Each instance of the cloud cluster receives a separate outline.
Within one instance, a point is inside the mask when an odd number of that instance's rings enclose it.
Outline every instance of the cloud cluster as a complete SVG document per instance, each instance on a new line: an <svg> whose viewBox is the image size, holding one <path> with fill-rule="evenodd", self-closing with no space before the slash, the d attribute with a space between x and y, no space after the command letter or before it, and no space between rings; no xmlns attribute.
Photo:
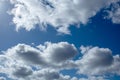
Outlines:
<svg viewBox="0 0 120 80"><path fill-rule="evenodd" d="M46 28L48 24L55 28L57 31L58 32L66 34L70 34L70 30L69 29L70 25L77 24L86 24L89 20L90 18L94 16L102 9L110 5L112 3L117 1L115 0L90 0L92 1L84 0L33 0L10 0L10 1L14 6L10 13L14 16L13 19L13 23L17 24L16 25L16 30L18 30L22 28L24 28L29 31L32 29L33 29L37 26L34 26L38 24L39 26L42 30L46 30Z"/></svg>
<svg viewBox="0 0 120 80"><path fill-rule="evenodd" d="M43 44L45 45L40 45L36 47L32 47L29 45L23 44L19 44L11 48L6 51L2 52L4 53L0 55L0 69L1 67L0 73L4 73L8 75L9 75L10 78L20 80L38 80L69 80L71 79L70 76L65 76L61 74L58 72L60 68L66 67L66 69L68 65L66 64L70 64L71 63L70 60L77 54L77 50L73 44L70 44L66 42L62 42L56 43L47 42ZM70 63L67 63L68 62Z"/></svg>
<svg viewBox="0 0 120 80"><path fill-rule="evenodd" d="M19 62L27 64L35 65L39 65L43 66L45 65L49 66L53 65L51 66L61 65L67 61L67 60L71 59L76 55L77 51L77 50L73 44L70 44L66 42L62 42L56 43L45 42L44 45L40 45L35 48L25 44L19 44L16 46L12 48L7 50L6 53L6 55L10 57L15 60L19 60ZM52 64L49 64L50 63Z"/></svg>
<svg viewBox="0 0 120 80"><path fill-rule="evenodd" d="M79 59L75 60L74 59L78 52L76 48L73 44L69 44L68 42L61 42L57 43L45 42L43 45L41 44L35 47L33 47L29 45L23 44L19 44L5 51L2 51L2 54L0 54L0 73L4 73L4 74L8 75L9 78L17 80L105 80L103 76L107 73L120 75L120 56L118 55L113 56L111 50L107 48L103 48L88 46L87 47L81 46L80 48L82 55ZM70 76L72 75L64 75L59 71L63 70L67 70L75 69L77 70L76 74L80 74L88 76L88 78L82 78L78 79L76 76L72 77Z"/></svg>
<svg viewBox="0 0 120 80"><path fill-rule="evenodd" d="M118 1L112 4L112 6L111 10L108 10L109 15L108 18L109 20L110 18L112 22L116 24L120 24L120 3L119 5L120 0L118 0Z"/></svg>

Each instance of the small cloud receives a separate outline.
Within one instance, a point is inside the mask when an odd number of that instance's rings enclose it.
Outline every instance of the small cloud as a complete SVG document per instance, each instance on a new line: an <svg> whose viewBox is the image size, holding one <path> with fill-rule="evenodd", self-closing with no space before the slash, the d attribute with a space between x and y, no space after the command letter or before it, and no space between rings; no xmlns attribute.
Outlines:
<svg viewBox="0 0 120 80"><path fill-rule="evenodd" d="M108 14L107 19L111 19L111 21L115 24L120 24L120 6L119 1L120 0L116 1L112 4L111 10L106 10Z"/></svg>
<svg viewBox="0 0 120 80"><path fill-rule="evenodd" d="M6 78L4 77L0 77L0 80L6 80Z"/></svg>

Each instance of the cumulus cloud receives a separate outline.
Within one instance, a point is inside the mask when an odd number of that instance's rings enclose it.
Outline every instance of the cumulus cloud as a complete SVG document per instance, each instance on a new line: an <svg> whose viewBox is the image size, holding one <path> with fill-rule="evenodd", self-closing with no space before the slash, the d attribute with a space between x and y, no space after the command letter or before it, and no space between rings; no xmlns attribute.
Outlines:
<svg viewBox="0 0 120 80"><path fill-rule="evenodd" d="M81 46L80 48L82 55L78 60L75 60L73 59L74 57L78 52L76 48L73 44L69 44L68 42L60 42L56 43L46 42L43 44L41 44L35 47L33 47L29 45L23 44L19 44L5 51L2 51L2 54L0 54L0 73L6 74L8 77L8 78L20 80L62 80L106 80L103 76L107 73L120 75L120 56L118 55L112 55L112 51L111 50L107 48L103 48L88 46L87 47ZM76 76L72 77L70 76L72 75L63 75L61 72L61 70L67 70L76 69L77 71L77 73L88 76L86 77L88 78L77 78Z"/></svg>
<svg viewBox="0 0 120 80"><path fill-rule="evenodd" d="M90 46L86 47L82 46L80 47L82 54L83 52L83 56L79 59L81 60L76 61L78 65L79 64L80 64L79 68L80 68L78 72L83 74L92 75L100 75L108 73L114 73L112 72L119 73L118 65L119 65L118 61L116 61L116 57L112 55L112 51L110 49L106 48L92 47L91 46L89 47ZM118 56L117 56L118 60L120 57ZM115 65L117 62L117 66ZM116 69L118 70L115 70ZM110 71L111 70L113 71Z"/></svg>
<svg viewBox="0 0 120 80"><path fill-rule="evenodd" d="M70 63L69 61L70 60L76 55L77 51L77 50L73 44L70 44L66 42L62 42L56 43L47 42L43 45L40 45L36 47L33 47L29 45L23 44L19 44L11 48L10 48L6 51L1 52L4 53L0 55L0 66L1 70L0 73L4 73L8 75L9 75L9 77L13 79L26 80L33 80L35 77L35 80L66 80L70 80L70 76L69 78L63 75L58 72L55 72L58 71L53 67L58 67L58 68ZM43 47L45 48L40 48ZM68 61L69 63L67 63ZM67 66L69 66L68 64Z"/></svg>
<svg viewBox="0 0 120 80"><path fill-rule="evenodd" d="M97 14L101 9L106 7L107 6L108 6L113 2L117 0L90 0L92 1L84 0L33 0L10 0L10 1L14 6L10 13L11 14L14 16L13 19L13 23L16 24L16 30L18 30L22 28L24 28L29 31L32 29L34 29L36 24L38 24L41 29L44 30L46 29L47 25L48 24L55 28L58 32L66 34L70 34L70 30L69 29L70 25L77 24L86 24L89 20L89 19Z"/></svg>
<svg viewBox="0 0 120 80"><path fill-rule="evenodd" d="M82 78L78 80L107 80L109 79L104 79L106 78L99 76L101 77L97 77L91 76L87 78Z"/></svg>
<svg viewBox="0 0 120 80"><path fill-rule="evenodd" d="M0 77L0 80L6 80L6 78L4 77Z"/></svg>
<svg viewBox="0 0 120 80"><path fill-rule="evenodd" d="M92 48L87 51L86 50L86 54L85 52L84 55L81 60L83 61L81 62L88 64L88 65L91 64L91 67L94 68L98 66L100 67L103 66L108 66L112 64L113 58L111 50L106 48L92 47L94 48ZM81 49L81 51L82 51L82 50Z"/></svg>
<svg viewBox="0 0 120 80"><path fill-rule="evenodd" d="M61 42L57 44L53 44L49 42L47 42L44 44L46 45L42 47L46 47L45 48L43 52L46 53L42 55L47 59L48 59L48 63L49 61L54 62L58 64L58 63L63 62L74 57L76 55L77 51L76 47L72 44L68 44L67 42ZM40 46L40 48L38 45L39 50L40 49L41 45Z"/></svg>
<svg viewBox="0 0 120 80"><path fill-rule="evenodd" d="M29 64L44 64L45 63L42 57L41 56L41 52L38 50L37 49L25 44L19 44L15 46L10 49L9 48L6 52L6 55L13 58L15 61L20 60L18 61L23 62Z"/></svg>
<svg viewBox="0 0 120 80"><path fill-rule="evenodd" d="M56 43L47 42L43 45L36 46L38 47L36 48L35 48L25 44L18 44L17 46L13 47L12 48L7 50L5 53L6 56L7 54L7 56L12 58L13 59L17 62L26 63L32 65L38 65L45 66L62 64L62 63L66 62L66 61L71 59L76 55L77 51L77 50L73 44L70 44L66 42L62 42ZM45 48L40 48L43 47ZM49 64L50 63L52 64Z"/></svg>
<svg viewBox="0 0 120 80"><path fill-rule="evenodd" d="M120 3L119 5L120 0L118 0L118 1L112 4L111 10L107 10L107 11L109 15L108 14L108 19L111 19L112 22L116 24L120 24Z"/></svg>
<svg viewBox="0 0 120 80"><path fill-rule="evenodd" d="M39 80L71 80L72 78L68 75L65 76L54 70L48 70L48 69L39 70L39 71L34 72L34 74L30 78L33 78L33 79L38 80L39 79ZM34 78L33 77L34 77Z"/></svg>
<svg viewBox="0 0 120 80"><path fill-rule="evenodd" d="M20 78L24 78L32 74L33 72L31 68L24 66L17 66L16 68L16 65L12 73L15 77Z"/></svg>

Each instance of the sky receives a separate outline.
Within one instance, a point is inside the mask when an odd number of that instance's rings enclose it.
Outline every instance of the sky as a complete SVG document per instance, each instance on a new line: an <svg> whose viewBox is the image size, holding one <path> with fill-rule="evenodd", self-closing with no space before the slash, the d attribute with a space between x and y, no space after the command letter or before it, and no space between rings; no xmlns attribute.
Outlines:
<svg viewBox="0 0 120 80"><path fill-rule="evenodd" d="M120 80L120 22L120 0L0 0L0 80Z"/></svg>

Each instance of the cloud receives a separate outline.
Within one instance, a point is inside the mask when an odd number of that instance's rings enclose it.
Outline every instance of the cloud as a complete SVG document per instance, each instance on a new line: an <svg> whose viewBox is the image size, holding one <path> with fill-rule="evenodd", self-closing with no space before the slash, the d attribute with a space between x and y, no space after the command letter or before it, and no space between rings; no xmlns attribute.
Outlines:
<svg viewBox="0 0 120 80"><path fill-rule="evenodd" d="M5 52L5 55L12 58L13 60L17 62L17 61L22 62L26 64L26 63L29 64L35 64L33 65L38 64L44 64L45 63L42 58L41 56L41 52L38 50L37 49L25 44L19 44L9 49Z"/></svg>
<svg viewBox="0 0 120 80"><path fill-rule="evenodd" d="M92 48L87 50L84 54L84 55L81 60L82 60L82 62L89 65L90 63L92 65L90 65L93 69L94 68L98 66L100 67L104 66L108 66L112 64L113 60L113 58L111 50L107 48L104 48L94 47ZM83 53L82 49L81 50Z"/></svg>
<svg viewBox="0 0 120 80"><path fill-rule="evenodd" d="M2 54L0 54L0 73L6 74L8 77L8 78L20 80L43 80L106 80L104 76L105 76L106 73L113 75L115 74L120 75L120 56L118 55L112 55L112 51L111 50L107 48L103 48L88 46L87 47L81 46L80 48L82 55L78 60L74 60L73 58L77 55L78 52L74 44L71 44L67 42L60 42L56 43L46 42L43 44L41 44L35 47L25 44L19 44L5 51L2 51ZM85 78L78 78L75 76L71 77L71 75L64 75L61 73L61 69L63 71L67 69L67 70L76 69L77 71L76 75L77 74L88 76Z"/></svg>
<svg viewBox="0 0 120 80"><path fill-rule="evenodd" d="M0 56L0 67L1 69L0 73L3 73L9 75L8 77L13 79L26 80L33 80L35 77L35 80L57 80L70 80L71 78L63 75L58 72L60 67L64 66L66 64L69 64L69 60L73 60L71 59L76 55L77 51L77 50L73 44L70 44L66 42L53 43L49 42L45 42L44 45L40 45L36 47L33 47L29 45L23 44L19 44L13 47L8 49L7 51L3 51L1 55ZM43 47L45 48L40 48ZM70 65L66 65L68 66Z"/></svg>
<svg viewBox="0 0 120 80"><path fill-rule="evenodd" d="M40 80L71 80L71 77L69 76L65 76L56 71L52 70L45 69L41 70L34 72L33 76L29 77L34 79L37 80L39 79ZM33 78L33 77L34 77L35 78Z"/></svg>
<svg viewBox="0 0 120 80"><path fill-rule="evenodd" d="M76 47L72 44L68 44L67 42L62 42L55 44L49 43L51 42L47 42L46 41L45 46L42 46L46 48L44 49L43 53L46 53L42 55L47 59L48 59L48 63L49 61L52 62L57 63L57 64L65 61L69 59L71 59L76 55L77 51ZM39 46L38 47L39 49Z"/></svg>
<svg viewBox="0 0 120 80"><path fill-rule="evenodd" d="M6 80L6 78L4 77L0 77L0 80Z"/></svg>
<svg viewBox="0 0 120 80"><path fill-rule="evenodd" d="M81 74L94 75L102 75L108 73L115 73L119 74L120 68L118 67L119 63L119 61L120 57L118 56L117 55L117 60L116 62L116 57L112 55L112 51L111 50L107 48L91 47L92 46L88 47L90 46L86 47L82 46L80 47L82 54L83 52L83 56L80 58L81 59L75 62L80 65L79 67L79 71L77 71Z"/></svg>
<svg viewBox="0 0 120 80"><path fill-rule="evenodd" d="M91 76L87 78L82 78L78 80L107 80L109 79L104 79L106 78L99 76L101 77L97 77Z"/></svg>
<svg viewBox="0 0 120 80"><path fill-rule="evenodd" d="M118 1L112 4L111 10L107 10L108 14L107 18L110 19L111 19L112 22L116 24L120 24L120 6L119 2L120 0L118 0Z"/></svg>
<svg viewBox="0 0 120 80"><path fill-rule="evenodd" d="M115 1L111 0L91 0L90 2L87 0L54 0L21 0L10 0L14 7L11 11L10 14L12 14L14 16L13 19L13 23L16 24L16 30L18 30L22 28L24 28L29 31L32 29L33 29L37 26L34 26L38 24L39 26L42 30L46 30L48 24L55 28L59 33L70 34L70 30L69 29L70 25L79 24L87 24L90 18L96 15L101 9L106 7L107 6L108 6L113 2Z"/></svg>
<svg viewBox="0 0 120 80"><path fill-rule="evenodd" d="M114 61L112 65L105 71L107 72L111 72L111 73L120 75L120 66L119 68L120 64L120 55L115 55L114 57Z"/></svg>
<svg viewBox="0 0 120 80"><path fill-rule="evenodd" d="M12 47L12 48L7 50L5 53L5 56L6 54L9 58L10 57L16 61L19 60L19 62L25 63L26 65L26 63L32 65L38 65L45 66L56 65L61 64L67 61L68 60L72 59L77 53L77 50L73 44L70 44L66 42L62 42L56 43L47 42L43 45L36 46L38 47L36 48L35 48L25 44L19 44L16 46ZM43 47L45 48L40 48ZM50 63L52 64L49 64Z"/></svg>
<svg viewBox="0 0 120 80"><path fill-rule="evenodd" d="M31 68L24 66L19 66L15 67L12 73L15 77L19 78L23 77L21 78L24 78L32 74L33 72Z"/></svg>

